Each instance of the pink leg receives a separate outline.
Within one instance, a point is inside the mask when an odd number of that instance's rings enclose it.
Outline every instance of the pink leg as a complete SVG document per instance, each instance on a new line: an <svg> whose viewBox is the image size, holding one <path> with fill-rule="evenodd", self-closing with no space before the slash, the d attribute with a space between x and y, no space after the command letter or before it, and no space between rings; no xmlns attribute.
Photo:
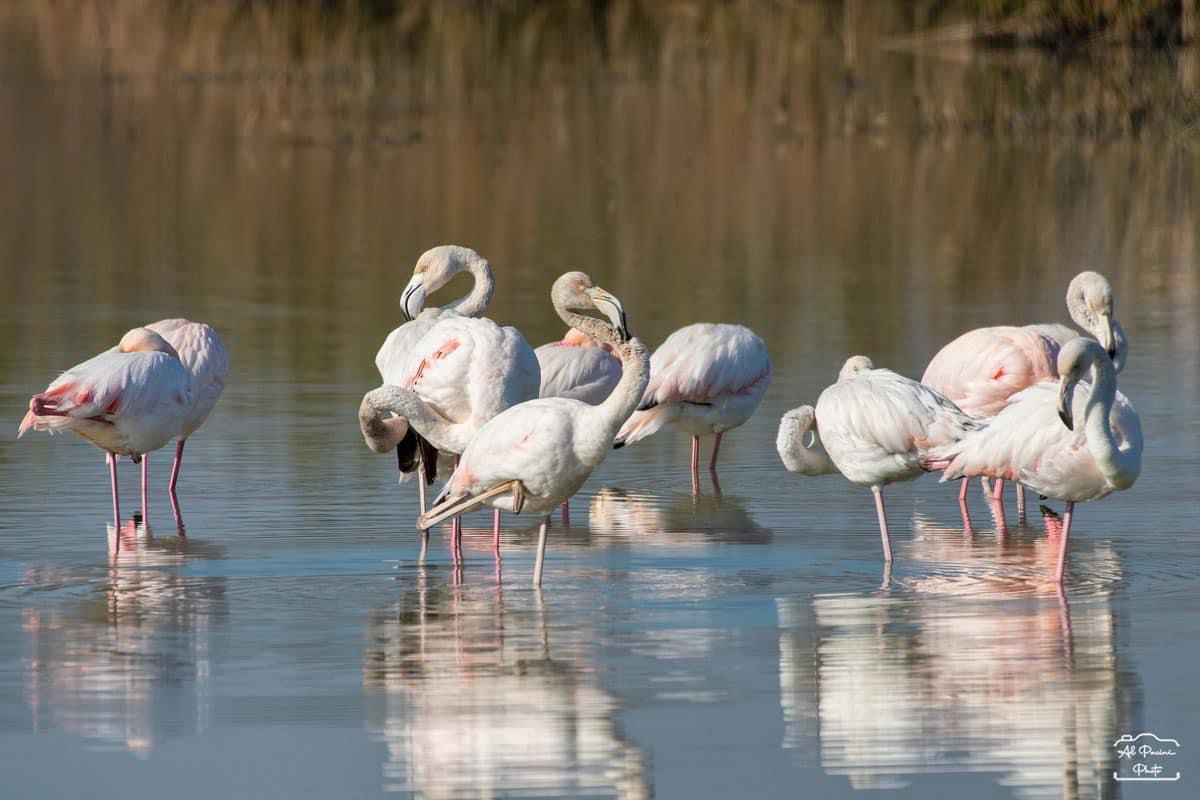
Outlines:
<svg viewBox="0 0 1200 800"><path fill-rule="evenodd" d="M691 487L693 492L700 490L700 437L691 437Z"/></svg>
<svg viewBox="0 0 1200 800"><path fill-rule="evenodd" d="M569 499L563 501L560 508L561 512L561 522L563 527L569 527L570 523L569 506Z"/></svg>
<svg viewBox="0 0 1200 800"><path fill-rule="evenodd" d="M500 547L500 537L501 515L500 509L494 509L493 532L493 549L496 556L499 557Z"/></svg>
<svg viewBox="0 0 1200 800"><path fill-rule="evenodd" d="M141 500L142 518L143 526L148 528L148 454L142 455L141 472Z"/></svg>
<svg viewBox="0 0 1200 800"><path fill-rule="evenodd" d="M169 486L169 492L172 497L176 495L176 490L182 457L184 450L186 439L180 439L177 444L174 462L173 463Z"/></svg>
<svg viewBox="0 0 1200 800"><path fill-rule="evenodd" d="M1002 502L1002 496L1004 484L1004 479L996 479L996 480L993 492L993 501Z"/></svg>
<svg viewBox="0 0 1200 800"><path fill-rule="evenodd" d="M715 473L718 454L723 433L717 433L715 437L714 448L711 457L709 467L710 471Z"/></svg>
<svg viewBox="0 0 1200 800"><path fill-rule="evenodd" d="M117 463L118 455L108 452L107 457L110 473L114 521L114 525L118 534L118 549L119 547L120 522L119 499L117 477Z"/></svg>
<svg viewBox="0 0 1200 800"><path fill-rule="evenodd" d="M885 562L890 563L892 560L892 552L890 544L889 535L881 489L878 487L872 487L876 504Z"/></svg>
<svg viewBox="0 0 1200 800"><path fill-rule="evenodd" d="M1020 482L1016 483L1017 507L1019 521L1024 522L1026 513L1025 496L1024 487Z"/></svg>
<svg viewBox="0 0 1200 800"><path fill-rule="evenodd" d="M1068 500L1065 512L1059 549L1058 561L1056 571L1056 585L1061 586L1064 581L1068 548L1069 534L1073 511L1074 502Z"/></svg>
<svg viewBox="0 0 1200 800"><path fill-rule="evenodd" d="M968 478L962 478L960 482L960 486L959 499L961 505L966 503L969 480Z"/></svg>

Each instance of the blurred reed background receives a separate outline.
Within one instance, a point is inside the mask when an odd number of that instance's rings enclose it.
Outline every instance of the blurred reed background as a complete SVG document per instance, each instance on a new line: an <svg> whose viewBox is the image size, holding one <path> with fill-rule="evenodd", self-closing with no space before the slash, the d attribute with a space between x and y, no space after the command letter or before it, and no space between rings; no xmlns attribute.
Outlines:
<svg viewBox="0 0 1200 800"><path fill-rule="evenodd" d="M488 256L501 274L493 316L522 326L535 343L558 334L553 315L538 312L550 279L567 267L591 271L629 299L634 328L654 344L685 320L742 318L796 357L822 350L868 351L915 373L940 343L980 320L984 299L1009 294L1020 318L1061 319L1062 289L1073 272L1089 266L1112 274L1118 296L1152 303L1174 336L1197 338L1200 329L1170 312L1197 306L1195 190L1200 126L1197 49L1117 46L1128 39L1179 40L1190 3L1107 0L1036 4L1016 0L788 2L225 2L29 2L0 6L0 164L7 188L0 199L0 252L8 280L7 309L124 308L131 321L180 297L198 319L253 309L260 335L290 359L360 382L372 376L368 353L347 363L345 348L379 340L398 317L396 298L418 253L444 240L470 244ZM1063 57L1039 48L981 46L996 25L1071 22L1091 8L1108 33ZM93 321L86 312L61 322L102 342L112 331L106 311ZM823 341L805 335L804 316L824 317ZM262 321L272 308L288 319L283 326Z"/></svg>

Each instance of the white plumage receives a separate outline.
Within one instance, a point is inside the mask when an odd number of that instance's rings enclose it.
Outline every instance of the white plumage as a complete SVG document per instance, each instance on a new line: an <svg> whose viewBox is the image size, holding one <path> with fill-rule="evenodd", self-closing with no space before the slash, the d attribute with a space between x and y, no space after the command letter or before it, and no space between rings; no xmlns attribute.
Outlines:
<svg viewBox="0 0 1200 800"><path fill-rule="evenodd" d="M180 431L168 490L174 499L185 442L206 420L215 406L224 388L229 369L227 352L217 332L209 325L180 318L162 320L145 326L157 333L173 346L181 362L190 375L192 390L192 402L185 415ZM147 481L148 459L142 462L143 482Z"/></svg>
<svg viewBox="0 0 1200 800"><path fill-rule="evenodd" d="M850 481L871 488L875 496L885 560L891 561L891 550L881 491L883 486L894 482L910 480L923 474L919 456L925 449L958 441L965 433L979 428L979 423L941 395L923 385L889 370L874 368L869 358L856 356L847 360L839 375L839 380L821 393L815 408L816 423L820 441L833 464Z"/></svg>
<svg viewBox="0 0 1200 800"><path fill-rule="evenodd" d="M620 360L612 353L612 348L572 328L561 341L553 342L538 347L535 352L541 370L540 397L559 397L578 400L594 405L602 402L619 382L622 373Z"/></svg>
<svg viewBox="0 0 1200 800"><path fill-rule="evenodd" d="M1056 365L1061 375L1059 383L1040 383L1013 396L1008 406L985 427L953 443L933 448L922 458L924 468L944 470L942 480L978 476L1018 480L1045 496L1068 501L1056 579L1061 583L1065 569L1066 545L1074 503L1098 499L1131 486L1140 473L1143 442L1139 417L1127 399L1117 391L1115 368L1104 350L1093 340L1076 338L1062 348ZM1083 392L1075 389L1089 373L1091 382L1082 383Z"/></svg>
<svg viewBox="0 0 1200 800"><path fill-rule="evenodd" d="M193 403L190 376L172 346L158 334L146 328L135 328L125 334L116 348L104 352L64 372L42 392L34 395L18 432L19 437L29 430L74 432L107 452L110 469L114 507L114 524L119 530L120 520L116 479L116 455L127 455L137 460L147 453L160 448L177 435Z"/></svg>
<svg viewBox="0 0 1200 800"><path fill-rule="evenodd" d="M691 469L694 488L697 484L699 435L716 434L710 469L715 469L722 433L745 423L759 406L771 377L772 369L764 342L747 327L733 324L696 323L682 328L671 334L653 354L650 361L650 380L638 409L619 431L616 441L618 447L639 441L655 433L669 423L691 434L693 438Z"/></svg>
<svg viewBox="0 0 1200 800"><path fill-rule="evenodd" d="M624 366L621 380L611 394L598 406L563 398L536 399L516 405L494 417L481 428L463 452L459 464L432 509L417 522L423 531L443 519L486 505L516 513L527 510L544 515L576 492L611 448L616 431L634 410L646 386L649 358L643 345L637 340L624 341L625 332L617 328L624 316L618 299L596 286L584 273L572 272L558 278L551 293L557 311L571 325L613 345ZM534 583L540 583L546 523L542 521ZM571 310L600 309L611 316L613 326Z"/></svg>

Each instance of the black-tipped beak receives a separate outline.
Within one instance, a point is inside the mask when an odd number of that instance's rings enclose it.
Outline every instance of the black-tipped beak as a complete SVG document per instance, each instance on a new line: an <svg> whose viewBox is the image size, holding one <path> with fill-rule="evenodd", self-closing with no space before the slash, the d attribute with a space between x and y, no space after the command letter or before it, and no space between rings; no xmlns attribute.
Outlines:
<svg viewBox="0 0 1200 800"><path fill-rule="evenodd" d="M628 341L632 336L629 330L626 314L622 304L618 298L605 290L598 287L592 287L588 292L596 308L608 318L623 341Z"/></svg>
<svg viewBox="0 0 1200 800"><path fill-rule="evenodd" d="M1073 430L1073 398L1074 382L1070 382L1064 377L1060 382L1060 387L1057 404L1057 411L1060 419L1068 430Z"/></svg>
<svg viewBox="0 0 1200 800"><path fill-rule="evenodd" d="M422 309L425 298L424 275L419 274L413 276L403 292L401 299L401 308L406 320L410 321L416 318Z"/></svg>

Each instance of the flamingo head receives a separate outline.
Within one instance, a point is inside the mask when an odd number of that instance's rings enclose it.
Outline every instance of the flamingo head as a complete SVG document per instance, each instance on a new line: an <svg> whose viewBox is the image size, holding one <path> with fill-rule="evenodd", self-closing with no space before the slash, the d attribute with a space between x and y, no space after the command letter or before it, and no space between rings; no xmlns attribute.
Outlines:
<svg viewBox="0 0 1200 800"><path fill-rule="evenodd" d="M1068 286L1067 305L1073 319L1086 329L1100 342L1110 359L1116 359L1118 352L1118 342L1114 330L1114 301L1112 287L1108 280L1100 273L1088 270L1078 273Z"/></svg>
<svg viewBox="0 0 1200 800"><path fill-rule="evenodd" d="M390 395L386 390L391 387L382 387L365 395L360 406L358 417L362 434L369 449L376 453L382 454L394 450L409 432L408 420L388 409L387 399Z"/></svg>
<svg viewBox="0 0 1200 800"><path fill-rule="evenodd" d="M146 352L164 352L178 359L178 354L174 347L155 331L145 327L138 327L130 330L124 334L118 345L118 350L123 353Z"/></svg>
<svg viewBox="0 0 1200 800"><path fill-rule="evenodd" d="M849 357L842 367L839 373L838 380L841 381L852 378L862 372L874 369L873 361L868 357L861 355Z"/></svg>
<svg viewBox="0 0 1200 800"><path fill-rule="evenodd" d="M556 307L577 312L598 311L608 318L616 332L619 341L624 342L631 338L626 316L622 303L616 296L596 285L587 274L577 271L565 273L556 280L552 287L551 297Z"/></svg>
<svg viewBox="0 0 1200 800"><path fill-rule="evenodd" d="M422 310L427 294L431 294L446 285L457 274L467 270L473 265L490 274L490 265L474 249L455 245L442 245L431 249L422 254L415 265L412 277L402 293L401 302L402 311L408 320L414 319Z"/></svg>

